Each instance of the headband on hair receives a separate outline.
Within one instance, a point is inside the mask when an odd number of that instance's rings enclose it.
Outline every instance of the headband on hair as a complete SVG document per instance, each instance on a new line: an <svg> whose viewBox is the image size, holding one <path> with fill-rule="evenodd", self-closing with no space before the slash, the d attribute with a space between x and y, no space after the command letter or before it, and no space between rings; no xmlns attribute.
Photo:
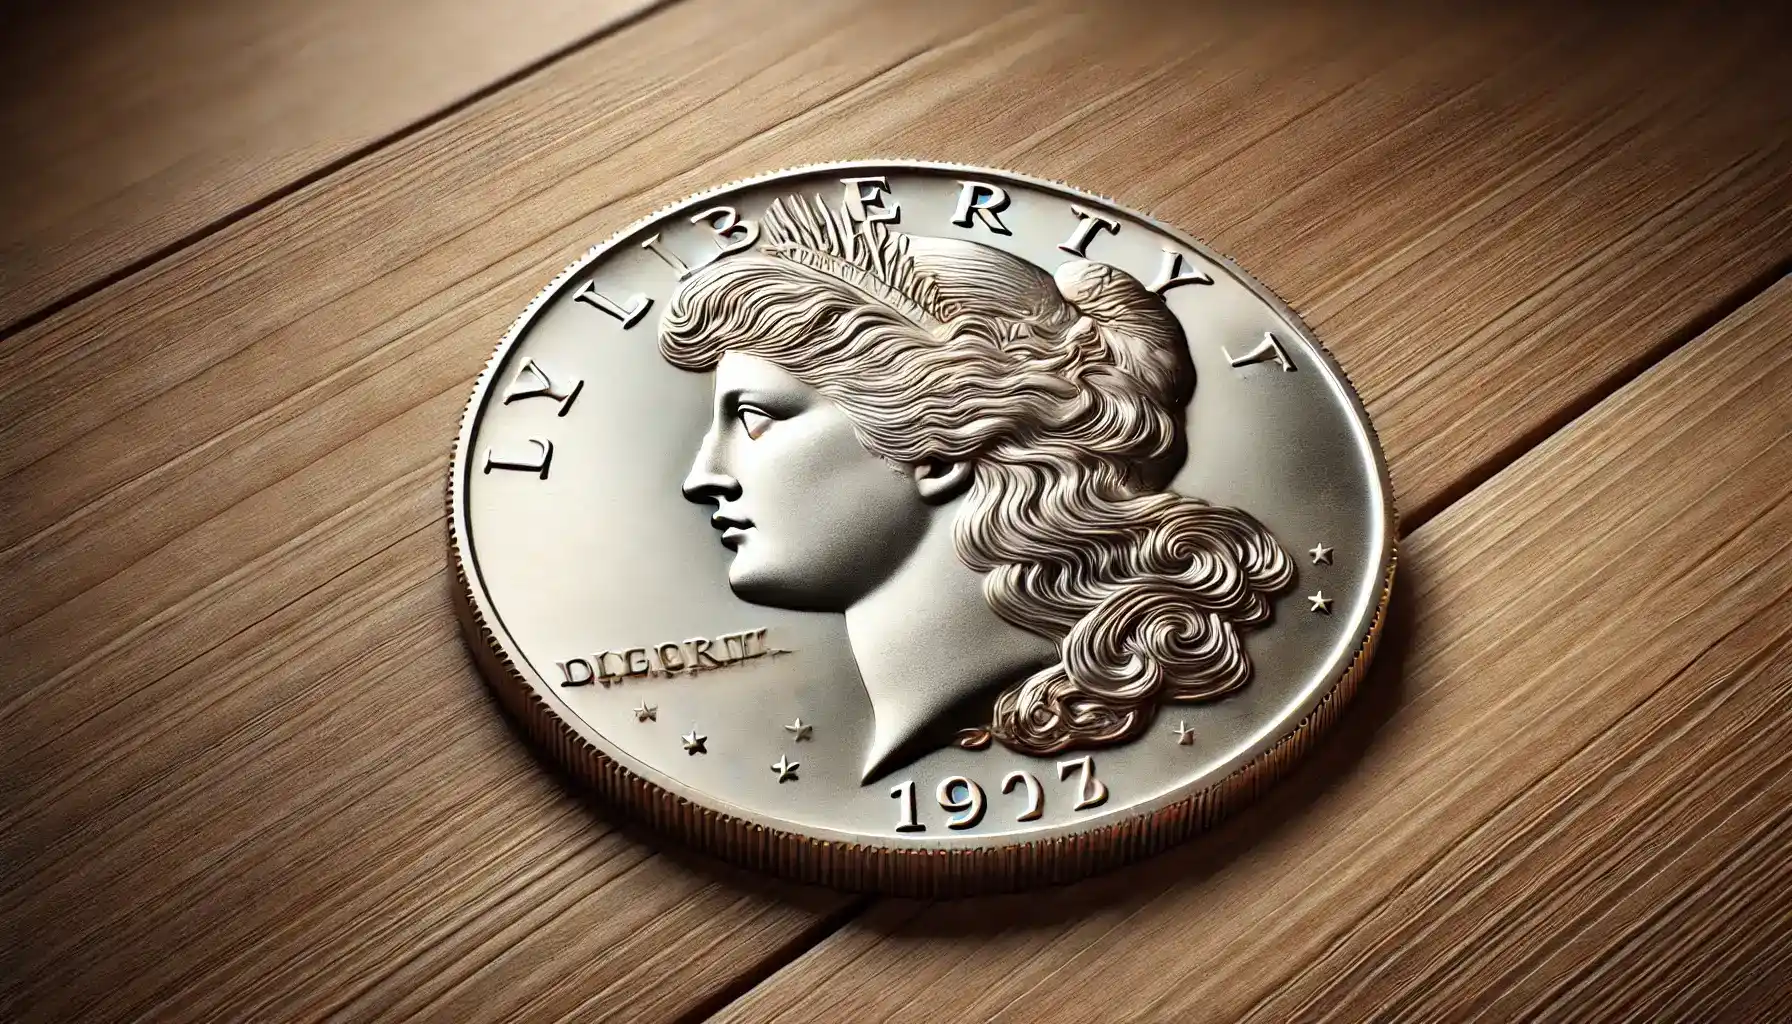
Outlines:
<svg viewBox="0 0 1792 1024"><path fill-rule="evenodd" d="M774 199L761 218L763 252L798 263L831 277L889 307L931 334L948 318L941 313L937 285L918 273L907 251L907 236L886 230L880 223L854 221L844 209L835 211L819 195L805 199L793 196Z"/></svg>

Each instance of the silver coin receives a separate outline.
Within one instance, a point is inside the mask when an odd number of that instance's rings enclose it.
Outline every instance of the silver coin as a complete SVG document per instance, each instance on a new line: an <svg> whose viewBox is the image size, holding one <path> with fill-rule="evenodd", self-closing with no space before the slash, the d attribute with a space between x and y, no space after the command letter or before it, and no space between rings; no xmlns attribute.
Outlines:
<svg viewBox="0 0 1792 1024"><path fill-rule="evenodd" d="M1278 775L1349 697L1371 654L1393 578L1395 525L1384 462L1365 412L1341 371L1290 309L1229 261L1182 233L1096 196L1006 171L900 161L806 167L728 185L666 209L591 250L538 295L504 339L473 392L451 466L451 549L469 641L497 692L537 741L616 804L713 853L804 880L897 892L949 893L1067 880L1159 848L1214 820Z"/></svg>

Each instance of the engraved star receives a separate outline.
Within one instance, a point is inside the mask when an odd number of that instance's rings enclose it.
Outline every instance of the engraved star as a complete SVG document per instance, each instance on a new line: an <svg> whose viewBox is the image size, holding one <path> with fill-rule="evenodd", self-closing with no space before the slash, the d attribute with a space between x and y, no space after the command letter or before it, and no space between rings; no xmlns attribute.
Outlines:
<svg viewBox="0 0 1792 1024"><path fill-rule="evenodd" d="M1317 544L1308 552L1311 556L1313 564L1331 564L1332 560L1332 548L1321 544Z"/></svg>
<svg viewBox="0 0 1792 1024"><path fill-rule="evenodd" d="M644 701L633 710L638 722L657 721L657 706L646 705Z"/></svg>
<svg viewBox="0 0 1792 1024"><path fill-rule="evenodd" d="M787 757L781 755L780 759L772 764L769 769L778 773L778 782L781 784L787 781L798 780L797 770L800 766L800 762L789 761Z"/></svg>
<svg viewBox="0 0 1792 1024"><path fill-rule="evenodd" d="M803 741L811 738L813 730L812 724L804 723L799 716L790 724L783 727L793 733L794 741Z"/></svg>
<svg viewBox="0 0 1792 1024"><path fill-rule="evenodd" d="M693 724L693 730L681 737L685 751L691 755L707 753L707 737L697 731L697 727Z"/></svg>
<svg viewBox="0 0 1792 1024"><path fill-rule="evenodd" d="M1308 597L1310 604L1310 611L1327 615L1331 614L1331 606L1334 600L1324 595L1323 591L1319 591Z"/></svg>
<svg viewBox="0 0 1792 1024"><path fill-rule="evenodd" d="M1185 721L1180 721L1174 731L1178 735L1177 743L1180 745L1192 745L1194 741L1194 736L1195 730L1187 726Z"/></svg>

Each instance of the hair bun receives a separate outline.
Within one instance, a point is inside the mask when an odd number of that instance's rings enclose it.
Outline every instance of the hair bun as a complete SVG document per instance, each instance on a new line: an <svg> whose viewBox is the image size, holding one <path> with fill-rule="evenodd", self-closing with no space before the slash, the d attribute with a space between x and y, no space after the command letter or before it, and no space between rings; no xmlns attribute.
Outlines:
<svg viewBox="0 0 1792 1024"><path fill-rule="evenodd" d="M1149 294L1137 280L1117 267L1081 258L1065 262L1053 275L1060 294L1084 313L1105 321L1123 312L1129 299L1135 300Z"/></svg>
<svg viewBox="0 0 1792 1024"><path fill-rule="evenodd" d="M1139 280L1120 268L1094 261L1078 259L1065 262L1052 276L1060 293L1079 313L1094 320L1117 366L1135 379L1148 383L1161 398L1186 400L1192 389L1192 367L1181 325L1162 297L1146 288Z"/></svg>

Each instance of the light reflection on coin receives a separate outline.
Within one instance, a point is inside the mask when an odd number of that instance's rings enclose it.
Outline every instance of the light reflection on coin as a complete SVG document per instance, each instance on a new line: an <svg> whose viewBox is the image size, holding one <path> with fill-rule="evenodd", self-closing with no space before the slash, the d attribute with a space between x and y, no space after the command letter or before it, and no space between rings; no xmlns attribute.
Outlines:
<svg viewBox="0 0 1792 1024"><path fill-rule="evenodd" d="M586 255L537 297L506 338L474 391L451 468L452 548L471 645L495 689L535 737L609 798L687 841L750 865L825 884L919 893L1001 889L1076 877L1156 849L1212 821L1282 770L1351 694L1372 649L1394 571L1394 520L1381 456L1357 396L1294 313L1234 266L1184 235L1091 195L1005 172L901 161L804 168L724 187L661 212Z"/></svg>

